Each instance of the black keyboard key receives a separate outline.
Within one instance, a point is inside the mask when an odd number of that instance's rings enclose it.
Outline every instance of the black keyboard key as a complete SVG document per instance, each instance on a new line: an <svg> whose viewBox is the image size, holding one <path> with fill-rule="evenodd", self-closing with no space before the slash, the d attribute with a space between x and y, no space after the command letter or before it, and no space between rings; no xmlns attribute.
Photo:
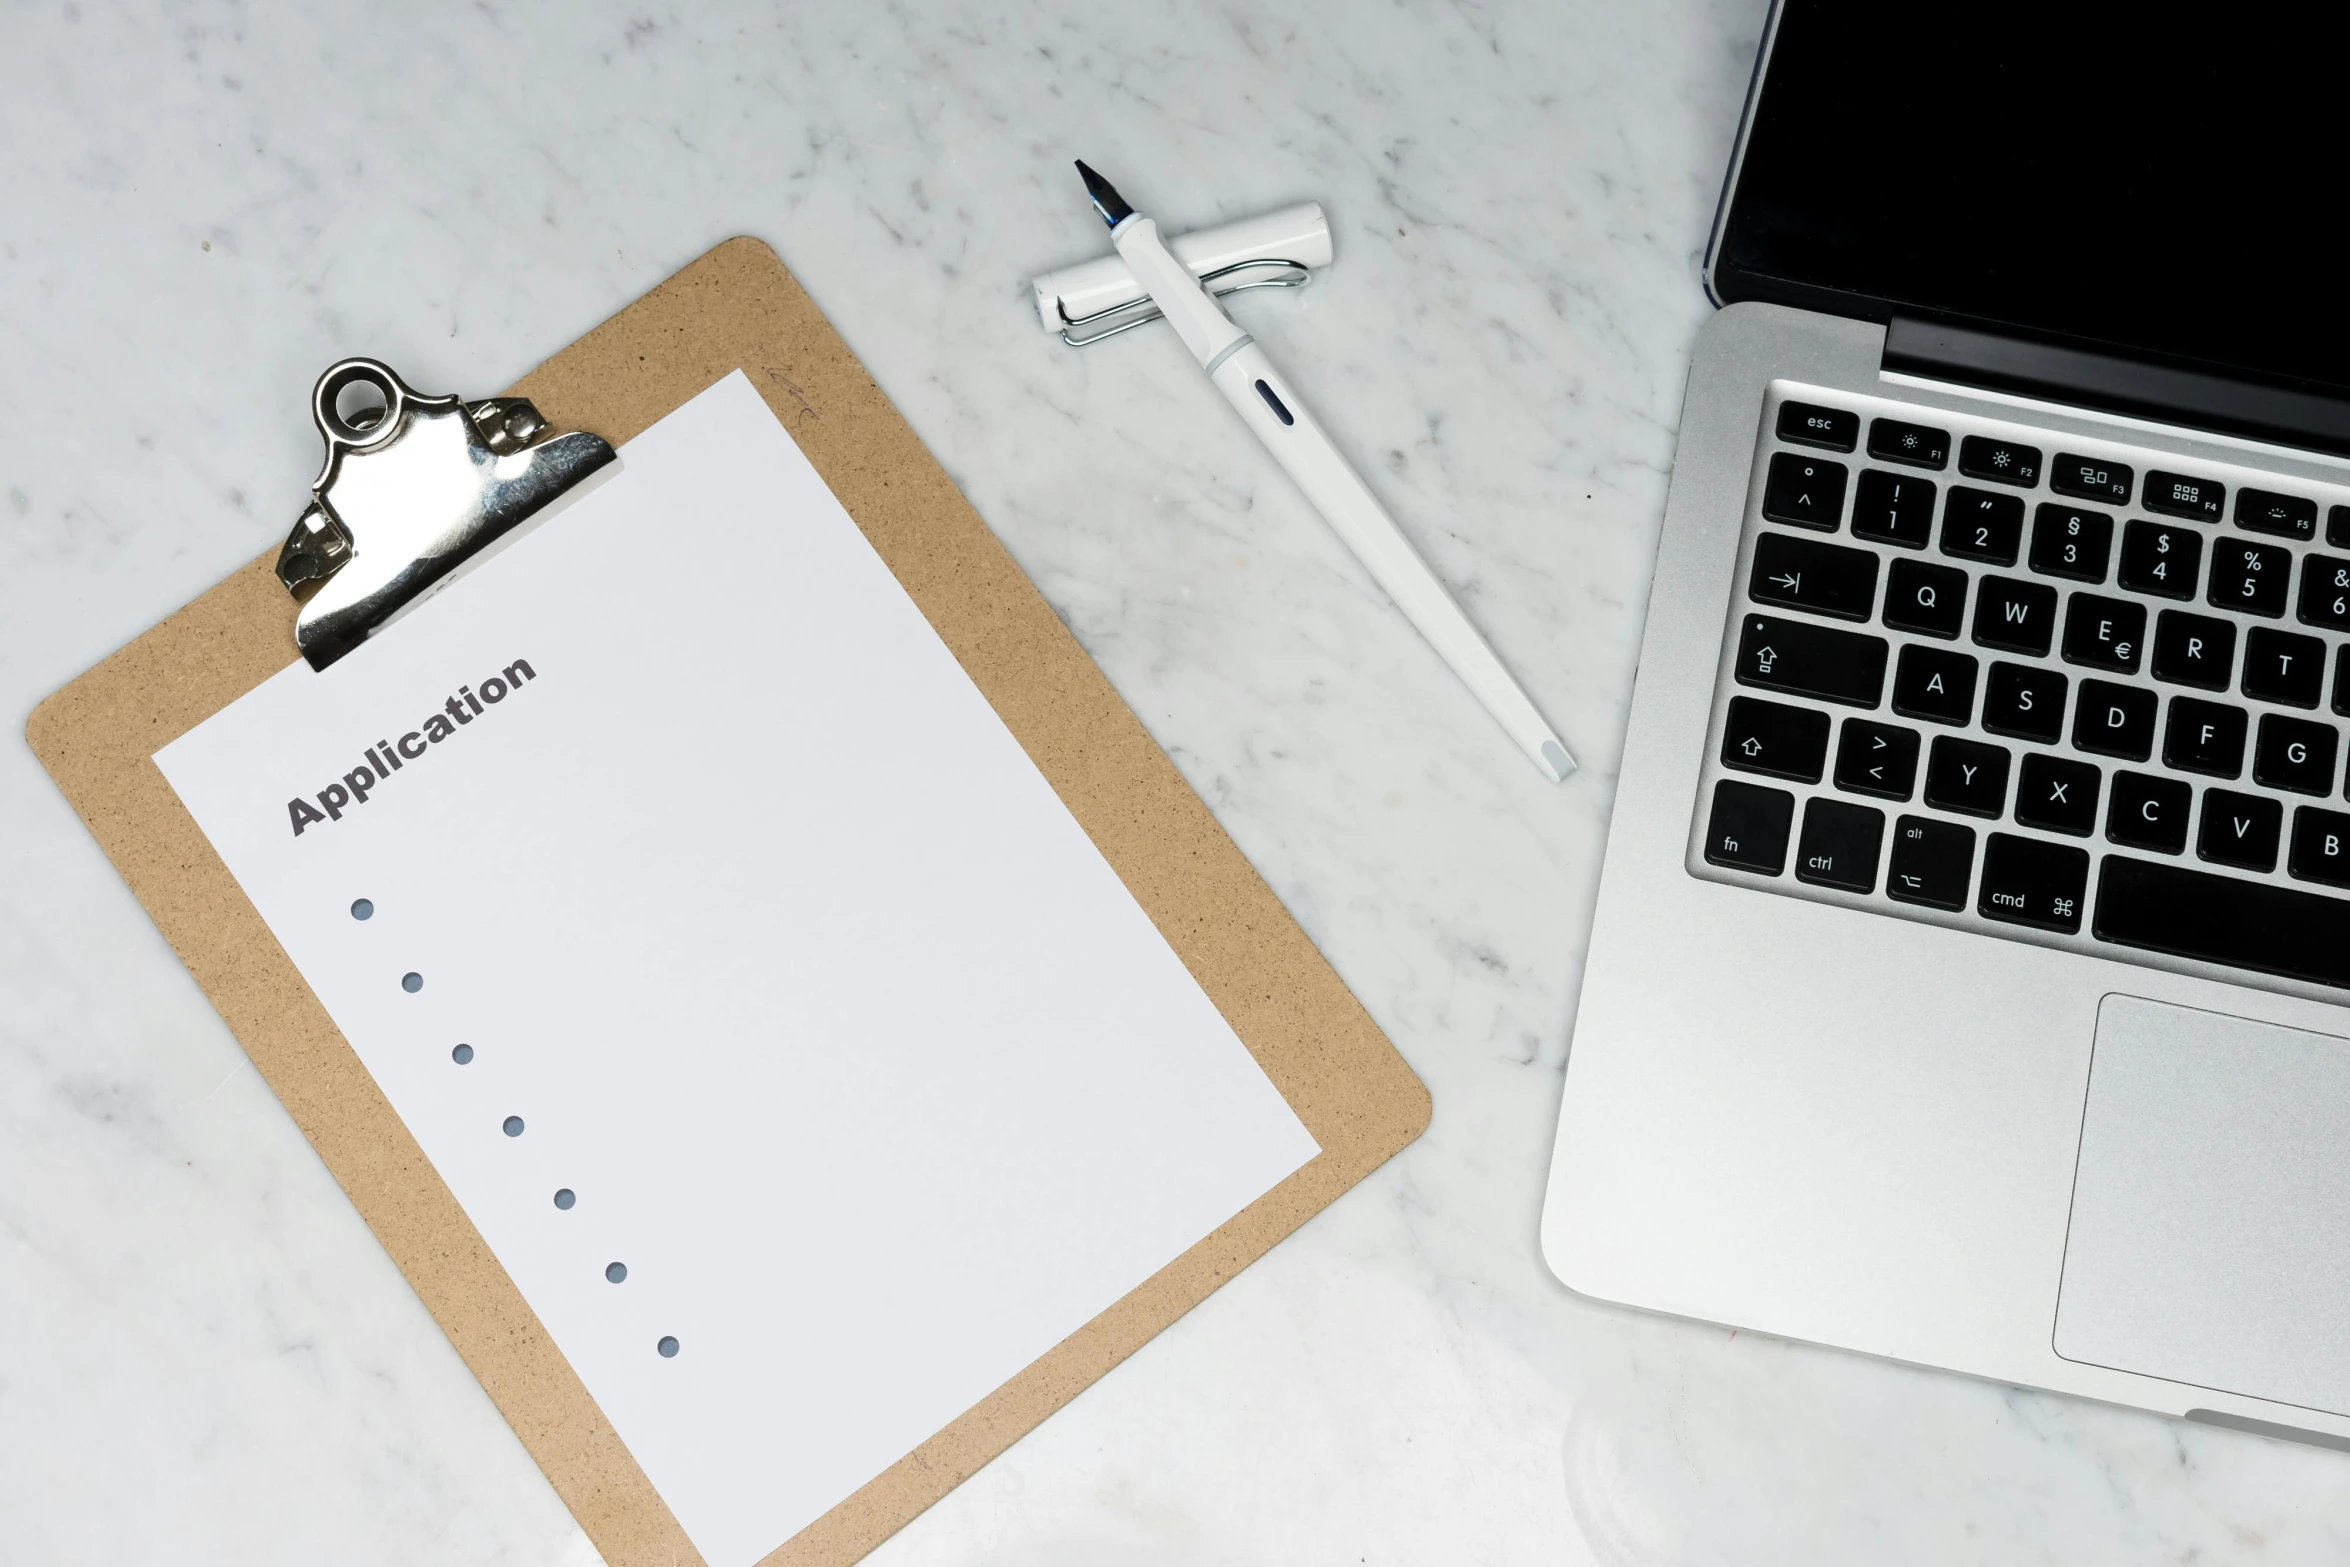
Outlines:
<svg viewBox="0 0 2350 1567"><path fill-rule="evenodd" d="M2015 820L2022 825L2079 836L2088 836L2095 829L2102 774L2095 765L2067 758L2029 752L2019 768L2014 811Z"/></svg>
<svg viewBox="0 0 2350 1567"><path fill-rule="evenodd" d="M2029 488L2037 484L2042 464L2042 454L2039 448L1978 436L1967 436L1961 440L1958 470L1966 476Z"/></svg>
<svg viewBox="0 0 2350 1567"><path fill-rule="evenodd" d="M1789 792L1731 780L1717 781L1707 832L1705 858L1713 864L1775 876L1783 871L1792 821L1794 798Z"/></svg>
<svg viewBox="0 0 2350 1567"><path fill-rule="evenodd" d="M2186 781L2174 778L2123 771L2114 775L2105 836L2117 844L2173 854L2184 852L2194 790Z"/></svg>
<svg viewBox="0 0 2350 1567"><path fill-rule="evenodd" d="M2176 770L2227 778L2237 777L2241 772L2249 717L2243 709L2186 697L2172 698L2163 744L2163 764Z"/></svg>
<svg viewBox="0 0 2350 1567"><path fill-rule="evenodd" d="M2146 477L2143 505L2150 511L2200 521L2216 522L2222 518L2225 487L2215 482L2159 471L2150 471Z"/></svg>
<svg viewBox="0 0 2350 1567"><path fill-rule="evenodd" d="M2350 559L2313 554L2304 559L2298 616L2303 623L2335 630L2350 630Z"/></svg>
<svg viewBox="0 0 2350 1567"><path fill-rule="evenodd" d="M2288 873L2295 878L2337 887L2350 887L2350 815L2312 807L2296 808L2288 862Z"/></svg>
<svg viewBox="0 0 2350 1567"><path fill-rule="evenodd" d="M2061 738L2068 677L2052 668L1995 662L1991 665L1985 685L1981 723L1986 732L2053 745Z"/></svg>
<svg viewBox="0 0 2350 1567"><path fill-rule="evenodd" d="M2079 930L2091 856L2084 849L1994 832L1988 835L1981 886L1977 901L1978 912L1988 919L2066 933Z"/></svg>
<svg viewBox="0 0 2350 1567"><path fill-rule="evenodd" d="M2329 724L2271 714L2261 716L2254 751L2253 778L2263 786L2324 796L2332 792L2339 733Z"/></svg>
<svg viewBox="0 0 2350 1567"><path fill-rule="evenodd" d="M2236 525L2248 531L2305 541L2316 537L2317 509L2315 501L2247 487L2239 492L2235 512Z"/></svg>
<svg viewBox="0 0 2350 1567"><path fill-rule="evenodd" d="M1848 472L1842 464L1785 452L1773 455L1768 468L1763 501L1763 514L1773 521L1833 531L1840 522Z"/></svg>
<svg viewBox="0 0 2350 1567"><path fill-rule="evenodd" d="M1891 707L1903 716L1952 725L1965 725L1971 717L1978 674L1978 661L1971 656L1949 650L1913 645L1901 649L1894 680Z"/></svg>
<svg viewBox="0 0 2350 1567"><path fill-rule="evenodd" d="M2072 737L2073 748L2090 753L2141 761L2151 756L2158 704L2157 694L2144 688L2085 679L2080 686Z"/></svg>
<svg viewBox="0 0 2350 1567"><path fill-rule="evenodd" d="M2126 504L2130 498L2134 474L2130 466L2101 459L2060 452L2055 458L2049 473L2050 488L2057 494L2083 499L2106 501L2117 505Z"/></svg>
<svg viewBox="0 0 2350 1567"><path fill-rule="evenodd" d="M1930 751L1924 793L1925 802L1937 808L1997 819L2004 811L2011 754L2004 748L1973 741L1944 737L1935 739Z"/></svg>
<svg viewBox="0 0 2350 1567"><path fill-rule="evenodd" d="M1867 620L1873 612L1880 558L1873 552L1768 531L1757 537L1748 589L1751 599L1845 619Z"/></svg>
<svg viewBox="0 0 2350 1567"><path fill-rule="evenodd" d="M1776 425L1777 438L1785 442L1848 452L1853 450L1858 440L1859 424L1857 413L1789 400L1781 405Z"/></svg>
<svg viewBox="0 0 2350 1567"><path fill-rule="evenodd" d="M1864 894L1874 889L1885 823L1884 813L1876 809L1825 798L1815 798L1807 802L1796 862L1796 877L1805 882Z"/></svg>
<svg viewBox="0 0 2350 1567"><path fill-rule="evenodd" d="M2147 610L2140 604L2075 592L2068 603L2062 653L2068 662L2116 672L2135 673L2141 654Z"/></svg>
<svg viewBox="0 0 2350 1567"><path fill-rule="evenodd" d="M2058 600L2057 590L2044 584L1987 576L1979 580L1972 636L1977 644L2001 650L2045 657L2053 644Z"/></svg>
<svg viewBox="0 0 2350 1567"><path fill-rule="evenodd" d="M1964 910L1971 878L1975 831L1969 826L1905 814L1897 820L1886 881L1886 894L1894 900L1955 911Z"/></svg>
<svg viewBox="0 0 2350 1567"><path fill-rule="evenodd" d="M2258 626L2247 633L2241 693L2258 700L2313 709L2319 705L2324 683L2326 646L2319 638Z"/></svg>
<svg viewBox="0 0 2350 1567"><path fill-rule="evenodd" d="M1936 488L1934 481L1872 469L1863 471L1857 487L1852 526L1855 536L1921 550L1930 538Z"/></svg>
<svg viewBox="0 0 2350 1567"><path fill-rule="evenodd" d="M1741 696L1730 701L1720 756L1724 767L1807 782L1818 782L1824 767L1830 718L1825 713Z"/></svg>
<svg viewBox="0 0 2350 1567"><path fill-rule="evenodd" d="M2337 650L2335 672L2331 705L2334 713L2350 717L2350 644L2346 644Z"/></svg>
<svg viewBox="0 0 2350 1567"><path fill-rule="evenodd" d="M1743 620L1735 678L1743 684L1860 707L1875 707L1882 693L1889 646L1884 639L1780 618L1748 615Z"/></svg>
<svg viewBox="0 0 2350 1567"><path fill-rule="evenodd" d="M1941 548L1944 554L2011 568L2017 562L2021 544L2024 504L2020 496L1988 492L1956 485L1950 489L1945 506Z"/></svg>
<svg viewBox="0 0 2350 1567"><path fill-rule="evenodd" d="M2125 528L2117 579L2119 586L2132 591L2176 599L2192 599L2197 586L2203 543L2201 536L2187 528L2132 519Z"/></svg>
<svg viewBox="0 0 2350 1567"><path fill-rule="evenodd" d="M1913 790L1920 748L1918 731L1857 718L1844 719L1835 764L1834 782L1839 789L1904 802Z"/></svg>
<svg viewBox="0 0 2350 1567"><path fill-rule="evenodd" d="M2215 606L2270 617L2282 616L2290 587L2291 555L2285 548L2234 539L2215 540L2206 601Z"/></svg>
<svg viewBox="0 0 2350 1567"><path fill-rule="evenodd" d="M2350 902L2296 889L2199 871L2181 866L2107 855L2101 867L2093 934L2107 942L2333 986L2350 985Z"/></svg>
<svg viewBox="0 0 2350 1567"><path fill-rule="evenodd" d="M1886 598L1882 618L1887 627L1944 638L1956 638L1963 624L1968 582L1966 571L1907 558L1894 560L1888 570Z"/></svg>
<svg viewBox="0 0 2350 1567"><path fill-rule="evenodd" d="M2258 872L2274 870L2282 828L2282 805L2271 798L2215 789L2205 792L2201 826L2197 836L2197 855L2205 861Z"/></svg>
<svg viewBox="0 0 2350 1567"><path fill-rule="evenodd" d="M1880 418L1872 420L1869 433L1868 452L1871 457L1937 469L1947 466L1950 435L1944 430L1908 422Z"/></svg>
<svg viewBox="0 0 2350 1567"><path fill-rule="evenodd" d="M2350 549L2350 506L2336 505L2328 509L2326 528L2326 540L2329 545L2338 548Z"/></svg>
<svg viewBox="0 0 2350 1567"><path fill-rule="evenodd" d="M2033 571L2090 583L2100 583L2105 579L2113 535L2113 519L2110 514L2045 502L2035 510L2029 563Z"/></svg>
<svg viewBox="0 0 2350 1567"><path fill-rule="evenodd" d="M2234 622L2181 611L2163 610L2158 616L2150 671L2157 680L2216 691L2229 689L2233 667L2236 630Z"/></svg>

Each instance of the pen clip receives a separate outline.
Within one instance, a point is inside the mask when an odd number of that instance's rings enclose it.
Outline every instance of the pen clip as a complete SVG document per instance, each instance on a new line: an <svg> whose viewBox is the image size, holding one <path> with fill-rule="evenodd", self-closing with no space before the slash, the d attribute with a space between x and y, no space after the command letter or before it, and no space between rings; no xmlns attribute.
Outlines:
<svg viewBox="0 0 2350 1567"><path fill-rule="evenodd" d="M1259 288L1301 288L1312 282L1311 269L1302 262L1276 258L1259 258L1240 261L1201 275L1198 282L1214 297ZM1066 345L1079 349L1163 318L1163 313L1147 294L1139 299L1072 318L1059 303L1054 306L1063 324L1059 334ZM1257 269L1274 269L1279 275L1241 280L1220 288L1213 286L1220 280ZM1077 335L1078 328L1119 317L1127 318L1093 332Z"/></svg>

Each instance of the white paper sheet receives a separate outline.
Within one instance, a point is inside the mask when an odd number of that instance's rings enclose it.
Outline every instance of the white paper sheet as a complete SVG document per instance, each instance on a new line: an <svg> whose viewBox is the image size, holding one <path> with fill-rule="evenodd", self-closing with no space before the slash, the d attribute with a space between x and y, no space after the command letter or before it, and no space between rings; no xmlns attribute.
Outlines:
<svg viewBox="0 0 2350 1567"><path fill-rule="evenodd" d="M739 371L626 445L619 475L324 674L297 663L157 754L157 762L705 1558L742 1567L778 1546L1309 1160L1318 1148Z"/></svg>

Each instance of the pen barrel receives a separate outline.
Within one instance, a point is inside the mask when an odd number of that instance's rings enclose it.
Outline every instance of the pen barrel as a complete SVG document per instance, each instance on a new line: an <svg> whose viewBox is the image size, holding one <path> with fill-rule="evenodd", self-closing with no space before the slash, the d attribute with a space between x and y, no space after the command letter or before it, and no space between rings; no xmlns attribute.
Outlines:
<svg viewBox="0 0 2350 1567"><path fill-rule="evenodd" d="M1133 274L1203 368L1245 336L1200 285L1187 266L1175 257L1164 243L1153 220L1137 215L1126 218L1113 232L1113 243Z"/></svg>
<svg viewBox="0 0 2350 1567"><path fill-rule="evenodd" d="M1225 355L1211 376L1218 388L1390 598L1529 757L1556 781L1575 766L1556 734L1406 536L1260 349L1246 342Z"/></svg>

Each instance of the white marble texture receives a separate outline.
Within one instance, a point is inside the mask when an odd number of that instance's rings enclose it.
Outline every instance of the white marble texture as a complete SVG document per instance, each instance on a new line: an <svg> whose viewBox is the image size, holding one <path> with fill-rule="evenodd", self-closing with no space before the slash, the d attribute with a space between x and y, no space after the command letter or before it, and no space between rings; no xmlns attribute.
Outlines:
<svg viewBox="0 0 2350 1567"><path fill-rule="evenodd" d="M1578 1302L1541 1268L1534 1222L1688 345L1704 312L1696 263L1762 15L1761 0L1402 0L1144 8L936 1L858 6L27 4L0 13L0 702L13 715L282 535L317 461L303 397L332 357L372 352L427 389L491 391L720 238L750 231L779 251L1433 1089L1437 1118L1425 1139L878 1552L879 1563L1579 1563L2338 1562L2350 1553L2350 1460L2327 1454ZM0 1562L591 1563L593 1552L20 741L0 765ZM1101 247L1066 161L1082 153L1173 228L1314 196L1333 214L1340 261L1320 287L1236 307L1371 474L1587 764L1566 788L1543 786L1369 585L1159 330L1075 355L1037 331L1023 279Z"/></svg>

